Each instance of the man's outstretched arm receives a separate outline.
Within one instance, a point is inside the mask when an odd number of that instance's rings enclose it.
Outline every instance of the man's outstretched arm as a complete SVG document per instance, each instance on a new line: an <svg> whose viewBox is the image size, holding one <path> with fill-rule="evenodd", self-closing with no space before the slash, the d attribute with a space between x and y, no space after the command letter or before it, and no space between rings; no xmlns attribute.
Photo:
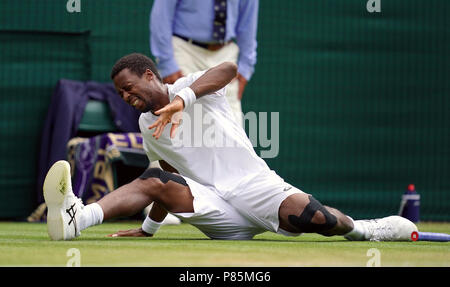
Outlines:
<svg viewBox="0 0 450 287"><path fill-rule="evenodd" d="M160 117L148 128L151 129L155 128L153 135L157 140L162 133L165 127L168 123L172 122L172 125L170 135L173 139L175 135L175 131L181 123L171 121L174 114L182 112L184 108L192 104L197 99L208 94L210 94L223 88L235 78L237 74L237 65L231 62L225 62L208 70L188 87L181 90L174 99L174 100L161 109L154 113Z"/></svg>
<svg viewBox="0 0 450 287"><path fill-rule="evenodd" d="M200 77L195 81L191 85L189 88L193 91L197 99L203 96L214 92L219 90L223 88L228 84L236 77L237 73L237 65L231 62L225 62L208 70Z"/></svg>

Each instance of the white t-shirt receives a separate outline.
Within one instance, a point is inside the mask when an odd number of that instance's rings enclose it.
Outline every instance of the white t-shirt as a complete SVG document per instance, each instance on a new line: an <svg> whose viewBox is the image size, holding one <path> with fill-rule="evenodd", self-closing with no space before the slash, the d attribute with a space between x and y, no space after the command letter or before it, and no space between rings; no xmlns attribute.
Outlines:
<svg viewBox="0 0 450 287"><path fill-rule="evenodd" d="M248 182L262 172L270 170L266 163L256 154L251 143L242 127L235 122L232 112L225 97L225 88L196 100L194 104L186 108L183 113L183 122L178 128L174 139L170 138L171 123L167 125L158 141L152 136L154 129L150 130L147 128L159 118L150 112L141 114L139 123L143 139L143 144L150 161L163 160L178 170L180 174L206 186L214 187L225 200L232 193L238 192L236 188ZM202 71L191 74L178 80L172 85L167 85L171 102L182 88L190 86L193 82L207 71Z"/></svg>

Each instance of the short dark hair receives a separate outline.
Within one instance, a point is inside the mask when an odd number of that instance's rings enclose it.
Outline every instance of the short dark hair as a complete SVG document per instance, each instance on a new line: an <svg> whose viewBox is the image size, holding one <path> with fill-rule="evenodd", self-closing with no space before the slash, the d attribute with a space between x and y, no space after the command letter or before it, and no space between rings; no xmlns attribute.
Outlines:
<svg viewBox="0 0 450 287"><path fill-rule="evenodd" d="M141 77L145 73L146 69L150 69L154 73L158 79L162 82L162 80L157 70L155 63L148 57L142 54L138 53L133 53L128 55L124 56L117 61L114 65L111 72L111 79L112 79L123 70L127 68L132 72Z"/></svg>

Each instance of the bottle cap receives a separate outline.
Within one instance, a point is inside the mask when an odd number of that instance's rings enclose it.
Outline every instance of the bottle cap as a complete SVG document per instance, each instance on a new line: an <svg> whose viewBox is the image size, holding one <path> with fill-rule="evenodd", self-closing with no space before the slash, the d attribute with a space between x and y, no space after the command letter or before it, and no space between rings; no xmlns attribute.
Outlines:
<svg viewBox="0 0 450 287"><path fill-rule="evenodd" d="M415 187L414 184L409 184L408 187L408 191L414 192L415 191Z"/></svg>

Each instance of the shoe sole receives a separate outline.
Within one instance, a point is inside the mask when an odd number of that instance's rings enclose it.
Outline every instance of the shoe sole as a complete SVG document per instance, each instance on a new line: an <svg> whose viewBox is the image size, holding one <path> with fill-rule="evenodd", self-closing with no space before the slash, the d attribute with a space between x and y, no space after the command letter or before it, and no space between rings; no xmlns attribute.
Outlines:
<svg viewBox="0 0 450 287"><path fill-rule="evenodd" d="M43 189L44 193L44 198L48 209L47 216L47 228L49 236L53 240L63 240L67 238L65 231L66 222L64 222L64 203L68 195L72 193L71 184L70 166L68 162L62 160L55 163L53 165L48 172L44 181Z"/></svg>

